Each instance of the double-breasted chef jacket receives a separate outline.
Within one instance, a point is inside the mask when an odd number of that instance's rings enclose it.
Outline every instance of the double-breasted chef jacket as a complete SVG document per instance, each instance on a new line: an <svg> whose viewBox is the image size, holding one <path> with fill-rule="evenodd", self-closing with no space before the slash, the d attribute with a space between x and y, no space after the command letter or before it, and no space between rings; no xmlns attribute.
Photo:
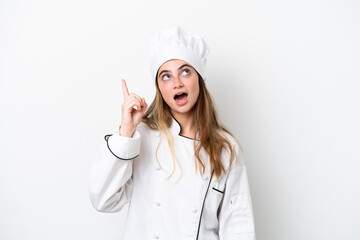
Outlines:
<svg viewBox="0 0 360 240"><path fill-rule="evenodd" d="M112 134L107 135L91 168L89 193L91 201L95 209L101 212L118 212L129 202L129 206L123 235L123 240L146 240L150 239L183 240L255 240L255 233L252 206L246 169L240 149L236 142L227 134L239 159L230 165L229 151L222 150L222 161L227 171L218 180L208 163L204 176L195 170L194 142L197 138L193 139L180 135L181 126L173 116L170 131L174 138L174 144L175 154L179 162L180 166L173 160L166 137L162 136L162 140L157 152L158 162L156 158L156 151L160 136L159 131L152 130L145 123L141 122L131 138L120 136L118 130ZM208 161L208 156L203 151L201 156L204 161ZM173 168L175 163L175 170L173 175L169 178Z"/></svg>

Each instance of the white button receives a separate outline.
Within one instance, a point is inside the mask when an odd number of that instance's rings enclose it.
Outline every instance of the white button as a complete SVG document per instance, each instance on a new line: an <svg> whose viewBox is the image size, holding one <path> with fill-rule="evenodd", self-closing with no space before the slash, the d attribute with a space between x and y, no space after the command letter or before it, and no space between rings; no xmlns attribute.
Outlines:
<svg viewBox="0 0 360 240"><path fill-rule="evenodd" d="M156 233L154 236L155 239L159 239L160 238Z"/></svg>
<svg viewBox="0 0 360 240"><path fill-rule="evenodd" d="M158 206L161 206L161 203L160 202L156 202L154 203Z"/></svg>
<svg viewBox="0 0 360 240"><path fill-rule="evenodd" d="M161 167L158 165L156 165L155 168L157 171L161 170Z"/></svg>
<svg viewBox="0 0 360 240"><path fill-rule="evenodd" d="M192 210L193 213L196 213L197 211L196 207L195 209L194 207Z"/></svg>

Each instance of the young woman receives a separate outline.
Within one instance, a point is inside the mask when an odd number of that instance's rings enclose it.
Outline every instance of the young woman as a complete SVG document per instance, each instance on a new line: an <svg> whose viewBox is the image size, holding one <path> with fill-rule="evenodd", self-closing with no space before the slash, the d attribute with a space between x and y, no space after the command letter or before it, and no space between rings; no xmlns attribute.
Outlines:
<svg viewBox="0 0 360 240"><path fill-rule="evenodd" d="M116 133L107 135L98 156L93 164L90 176L90 198L95 209L102 212L118 212L129 202L127 219L123 235L124 240L164 239L219 240L255 240L254 223L251 200L246 170L240 148L232 134L222 126L218 119L211 97L205 85L205 66L208 47L202 38L190 35L178 26L161 30L153 35L150 41L151 59L151 73L156 89L155 99L148 109L145 99L133 93L129 93L125 80L122 80L124 100L122 107L122 119L120 128Z"/></svg>

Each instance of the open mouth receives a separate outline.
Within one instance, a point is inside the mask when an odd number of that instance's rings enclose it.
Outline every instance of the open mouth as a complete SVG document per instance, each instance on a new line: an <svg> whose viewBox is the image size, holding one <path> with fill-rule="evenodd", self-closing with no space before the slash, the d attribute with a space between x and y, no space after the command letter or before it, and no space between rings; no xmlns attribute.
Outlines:
<svg viewBox="0 0 360 240"><path fill-rule="evenodd" d="M174 99L176 100L174 101L181 101L187 98L188 94L184 93L179 94L175 95Z"/></svg>

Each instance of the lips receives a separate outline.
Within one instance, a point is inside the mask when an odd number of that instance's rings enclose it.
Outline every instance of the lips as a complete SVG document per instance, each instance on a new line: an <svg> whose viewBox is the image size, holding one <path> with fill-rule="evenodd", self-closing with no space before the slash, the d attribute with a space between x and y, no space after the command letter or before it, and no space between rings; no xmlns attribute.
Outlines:
<svg viewBox="0 0 360 240"><path fill-rule="evenodd" d="M174 98L174 99L177 104L181 106L182 105L186 104L188 96L188 94L186 93L179 93L175 95Z"/></svg>
<svg viewBox="0 0 360 240"><path fill-rule="evenodd" d="M176 94L174 97L175 100L180 100L188 97L186 96L189 94L185 93L178 93L180 94Z"/></svg>

